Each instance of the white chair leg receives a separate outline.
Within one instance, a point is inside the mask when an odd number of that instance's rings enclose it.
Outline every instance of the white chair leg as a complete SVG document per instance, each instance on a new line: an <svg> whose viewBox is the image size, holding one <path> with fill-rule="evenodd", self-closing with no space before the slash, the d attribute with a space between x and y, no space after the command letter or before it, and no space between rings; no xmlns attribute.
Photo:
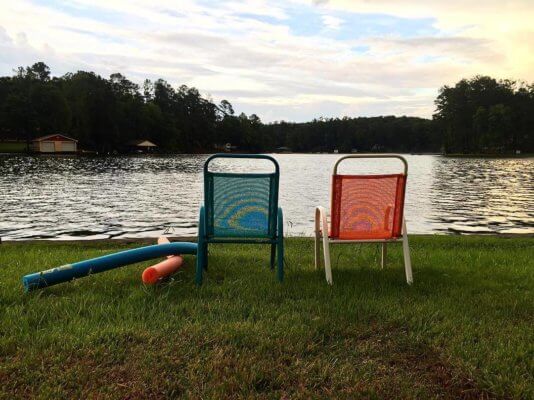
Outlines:
<svg viewBox="0 0 534 400"><path fill-rule="evenodd" d="M320 226L321 220L321 210L318 208L316 208L315 217L315 239L314 243L315 257L315 269L317 269L320 265L320 246L321 230Z"/></svg>
<svg viewBox="0 0 534 400"><path fill-rule="evenodd" d="M383 269L386 265L387 249L387 245L386 243L382 243L381 260L381 268Z"/></svg>
<svg viewBox="0 0 534 400"><path fill-rule="evenodd" d="M410 254L408 238L406 224L405 220L403 218L403 251L405 268L406 278L408 284L412 284L413 282L413 276L412 271Z"/></svg>
<svg viewBox="0 0 534 400"><path fill-rule="evenodd" d="M322 225L323 247L325 267L325 274L327 283L331 285L333 284L330 255L329 247L328 226L326 214L325 209L321 210L322 218Z"/></svg>

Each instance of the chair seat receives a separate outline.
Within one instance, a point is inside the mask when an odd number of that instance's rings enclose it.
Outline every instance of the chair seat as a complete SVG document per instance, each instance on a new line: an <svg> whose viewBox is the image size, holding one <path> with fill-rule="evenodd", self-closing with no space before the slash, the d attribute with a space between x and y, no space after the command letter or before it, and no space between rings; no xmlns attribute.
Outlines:
<svg viewBox="0 0 534 400"><path fill-rule="evenodd" d="M258 243L256 244L265 243L276 243L277 239L270 236L266 236L256 237L257 236L249 237L242 237L238 236L234 237L223 236L212 236L205 239L211 243Z"/></svg>
<svg viewBox="0 0 534 400"><path fill-rule="evenodd" d="M383 239L385 240L392 239L396 239L401 236L396 236L392 234L391 230L376 230L368 232L359 232L355 231L342 234L336 237L332 236L331 231L328 238L335 240L379 240Z"/></svg>

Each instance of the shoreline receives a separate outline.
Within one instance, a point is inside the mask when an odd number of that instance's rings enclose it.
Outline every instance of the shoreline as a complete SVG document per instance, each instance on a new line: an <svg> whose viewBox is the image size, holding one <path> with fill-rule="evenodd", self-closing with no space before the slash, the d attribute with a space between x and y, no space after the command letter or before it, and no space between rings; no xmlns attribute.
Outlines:
<svg viewBox="0 0 534 400"><path fill-rule="evenodd" d="M115 239L111 238L101 239L86 239L88 240L78 239L69 240L63 239L31 239L9 240L1 240L0 244L29 244L43 243L50 244L70 244L74 245L93 244L144 244L148 245L153 244L157 241L157 237L144 237L142 238L121 238ZM523 238L523 239L534 238L534 233L506 233L500 234L496 233L480 234L439 234L409 234L409 237L418 238L445 237L457 238L459 237L482 238L500 238L504 239ZM165 236L172 242L197 242L197 236ZM287 236L285 240L313 240L314 236Z"/></svg>
<svg viewBox="0 0 534 400"><path fill-rule="evenodd" d="M534 158L534 153L524 153L520 154L506 153L502 154L470 153L466 154L462 153L450 153L450 154L439 152L398 152L394 151L380 152L359 152L355 153L349 152L346 153L342 152L337 153L331 152L278 152L274 151L256 152L244 152L239 151L231 152L218 152L204 151L192 153L171 152L151 153L128 153L106 154L100 154L90 151L84 151L73 153L41 153L29 152L25 151L0 151L0 156L24 155L29 156L59 157L66 156L70 157L74 156L79 157L114 157L167 156L191 155L189 156L208 155L221 153L236 154L265 154L288 155L325 155L329 154L334 155L342 155L357 154L361 155L368 154L383 154L390 153L406 155L425 155L440 156L450 158L486 158L497 159L506 158L523 159Z"/></svg>

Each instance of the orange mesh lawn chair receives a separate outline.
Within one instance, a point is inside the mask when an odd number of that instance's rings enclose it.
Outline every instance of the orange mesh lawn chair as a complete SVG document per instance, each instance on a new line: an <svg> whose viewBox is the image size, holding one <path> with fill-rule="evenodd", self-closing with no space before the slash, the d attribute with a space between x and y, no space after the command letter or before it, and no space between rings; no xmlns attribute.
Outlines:
<svg viewBox="0 0 534 400"><path fill-rule="evenodd" d="M408 284L412 284L413 280L407 232L404 217L404 209L405 191L408 167L407 161L400 155L389 154L373 155L374 154L342 156L335 164L332 179L331 215L330 230L328 225L326 212L323 207L317 207L315 214L315 267L318 268L320 261L320 242L322 237L326 280L329 284L333 283L331 268L329 245L339 243L382 243L382 269L385 265L387 243L396 242L402 242L406 277ZM364 158L395 158L401 160L404 165L404 172L395 174L369 175L346 175L338 174L338 167L342 160Z"/></svg>

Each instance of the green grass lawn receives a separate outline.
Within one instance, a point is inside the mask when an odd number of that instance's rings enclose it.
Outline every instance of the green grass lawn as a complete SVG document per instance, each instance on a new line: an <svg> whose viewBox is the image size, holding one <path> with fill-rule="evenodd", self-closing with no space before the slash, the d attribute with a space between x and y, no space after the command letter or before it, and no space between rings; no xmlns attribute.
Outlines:
<svg viewBox="0 0 534 400"><path fill-rule="evenodd" d="M290 239L286 241L286 281L281 285L268 267L269 248L260 246L215 245L210 248L209 271L201 289L194 286L194 257L186 257L186 267L165 284L155 287L144 287L139 276L149 262L125 267L24 295L20 279L24 274L124 249L126 245L114 242L62 244L50 242L0 244L0 398L10 399L35 397L57 399L86 398L263 398L533 398L534 342L534 238L414 236L411 240L415 284L406 286L400 245L390 246L388 268L380 270L378 245L338 246L333 249L334 287L326 286L323 271L313 270L313 244L311 239Z"/></svg>

